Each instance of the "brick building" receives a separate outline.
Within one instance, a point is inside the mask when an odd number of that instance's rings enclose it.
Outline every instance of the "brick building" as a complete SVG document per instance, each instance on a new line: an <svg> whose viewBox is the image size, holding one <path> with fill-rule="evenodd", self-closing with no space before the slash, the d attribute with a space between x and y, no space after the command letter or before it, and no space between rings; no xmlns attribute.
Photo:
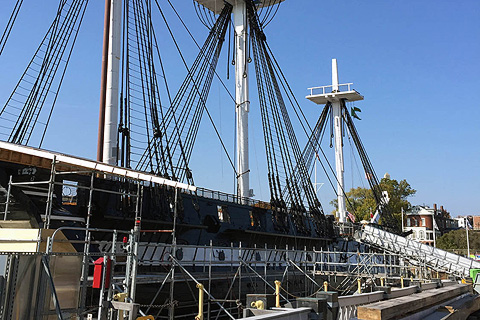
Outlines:
<svg viewBox="0 0 480 320"><path fill-rule="evenodd" d="M433 246L436 239L445 233L458 228L458 222L450 217L450 214L441 205L439 210L435 203L433 208L426 206L415 206L405 214L404 231L413 231L408 237L423 243L428 244ZM480 227L480 220L479 225Z"/></svg>
<svg viewBox="0 0 480 320"><path fill-rule="evenodd" d="M473 216L473 224L472 226L474 230L480 230L480 216Z"/></svg>

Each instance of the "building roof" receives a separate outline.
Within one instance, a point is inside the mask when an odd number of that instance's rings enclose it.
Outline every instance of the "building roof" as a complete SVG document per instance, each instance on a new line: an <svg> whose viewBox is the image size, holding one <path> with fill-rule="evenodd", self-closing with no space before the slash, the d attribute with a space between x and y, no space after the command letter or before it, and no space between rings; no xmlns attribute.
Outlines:
<svg viewBox="0 0 480 320"><path fill-rule="evenodd" d="M413 206L410 210L406 212L406 215L433 215L434 213L434 209L427 206L417 205L415 206Z"/></svg>

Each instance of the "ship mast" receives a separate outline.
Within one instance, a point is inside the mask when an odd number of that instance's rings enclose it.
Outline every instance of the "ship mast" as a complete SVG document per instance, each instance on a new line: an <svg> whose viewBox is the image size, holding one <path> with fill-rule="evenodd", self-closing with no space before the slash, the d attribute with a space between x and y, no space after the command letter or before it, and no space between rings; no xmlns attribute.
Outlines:
<svg viewBox="0 0 480 320"><path fill-rule="evenodd" d="M248 47L248 25L246 4L244 0L234 1L233 13L234 17L235 43L235 78L236 130L237 134L236 139L237 148L236 152L237 160L237 193L240 198L251 196L249 185L249 155L248 132L248 115L250 106L249 95L248 66L247 56L249 51Z"/></svg>
<svg viewBox="0 0 480 320"><path fill-rule="evenodd" d="M233 19L235 42L235 101L236 123L236 160L237 166L236 170L237 176L237 195L241 198L253 196L250 190L249 177L250 170L249 165L248 117L250 107L249 94L248 65L248 54L249 50L248 45L248 28L247 5L244 0L227 0L233 7ZM198 3L217 15L222 6L223 1L213 0L194 0Z"/></svg>
<svg viewBox="0 0 480 320"><path fill-rule="evenodd" d="M233 19L235 42L235 101L236 123L236 155L237 191L237 195L241 198L252 197L254 192L250 189L249 178L250 171L249 162L248 116L250 107L249 92L249 79L248 64L250 60L248 55L249 51L248 31L249 27L247 12L247 0L225 0L233 6ZM198 3L215 14L219 14L222 7L223 1L215 0L194 0ZM256 8L268 7L279 3L285 0L277 0L268 2L260 2L256 4Z"/></svg>
<svg viewBox="0 0 480 320"><path fill-rule="evenodd" d="M105 18L102 65L102 73L101 96L99 122L99 134L97 152L97 160L112 165L116 165L118 154L117 146L118 118L118 107L119 101L118 97L119 87L119 72L121 52L122 18L122 0L106 0L105 7Z"/></svg>
<svg viewBox="0 0 480 320"><path fill-rule="evenodd" d="M105 0L104 26L103 43L102 58L101 81L100 99L99 116L98 132L97 149L97 161L103 161L103 151L104 131L105 115L106 83L108 60L108 47L110 15L110 6L111 0Z"/></svg>
<svg viewBox="0 0 480 320"><path fill-rule="evenodd" d="M342 135L344 124L342 109L342 100L353 101L363 100L363 97L356 91L350 88L353 83L339 84L337 59L332 59L332 85L319 87L309 88L311 90L311 94L305 98L321 105L331 103L334 125L335 156L337 189L337 201L338 205L337 210L337 215L339 222L346 222L346 202L345 195L344 172L343 139L343 135ZM344 91L340 91L341 87Z"/></svg>
<svg viewBox="0 0 480 320"><path fill-rule="evenodd" d="M345 222L346 214L346 205L344 187L344 158L343 154L342 117L342 110L339 99L335 99L332 103L334 125L335 147L335 158L337 182L337 193L338 215L340 222ZM338 68L336 59L332 59L332 92L339 92Z"/></svg>

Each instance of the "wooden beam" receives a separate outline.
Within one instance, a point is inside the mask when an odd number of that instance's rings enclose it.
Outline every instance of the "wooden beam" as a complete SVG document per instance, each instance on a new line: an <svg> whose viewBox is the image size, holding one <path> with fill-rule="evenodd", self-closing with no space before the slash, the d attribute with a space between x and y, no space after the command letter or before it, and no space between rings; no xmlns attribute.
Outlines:
<svg viewBox="0 0 480 320"><path fill-rule="evenodd" d="M358 319L367 320L386 320L395 318L419 311L419 310L453 298L469 291L469 285L463 284L456 284L456 285L434 289L411 295L383 301L378 302L358 307L357 312Z"/></svg>

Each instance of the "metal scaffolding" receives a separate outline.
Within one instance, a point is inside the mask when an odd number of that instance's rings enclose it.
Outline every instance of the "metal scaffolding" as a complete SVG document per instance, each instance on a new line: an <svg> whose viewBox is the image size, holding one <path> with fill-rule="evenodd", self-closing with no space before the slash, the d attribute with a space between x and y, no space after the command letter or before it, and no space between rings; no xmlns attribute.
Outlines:
<svg viewBox="0 0 480 320"><path fill-rule="evenodd" d="M307 250L307 248L254 246L216 246L212 244L200 246L178 244L176 240L178 188L172 185L167 188L175 188L173 230L141 230L142 193L144 187L153 184L151 180L118 174L113 169L105 170L82 166L67 166L55 156L51 160L50 178L45 181L15 181L10 177L8 188L1 191L5 194L4 220L8 220L15 202L12 187L44 194L45 200L44 228L30 229L38 233L27 237L0 238L0 282L0 319L24 318L41 319L46 315L55 315L61 319L89 314L98 319L116 319L118 314L128 317L152 315L155 319L194 318L199 302L197 290L202 290L207 298L200 306L208 319L231 319L240 318L246 303L246 294L271 294L275 292L274 281L281 281L279 296L283 304L300 297L312 296L321 291L333 290L344 296L359 290L368 291L383 283L400 284L406 281L421 281L438 277L437 271L449 272L443 268L437 269L427 262L427 257L412 259L411 255L366 246L359 249L346 242L341 252L332 247ZM130 230L99 229L91 226L92 200L95 193L113 193L134 199L135 218ZM88 201L84 227L62 227L52 230L54 189L64 187L86 190ZM98 177L133 183L135 187L132 191L113 191L95 187L94 180ZM172 243L147 242L145 235L150 232L171 234ZM32 304L20 307L20 301L25 301L27 296ZM83 185L75 181L76 176L82 176ZM31 247L28 251L23 250L25 244ZM76 235L67 239L65 234ZM68 201L75 202L74 195ZM56 179L62 175L65 179Z"/></svg>
<svg viewBox="0 0 480 320"><path fill-rule="evenodd" d="M156 319L175 319L192 317L194 308L198 302L194 287L201 284L207 298L205 302L206 317L210 319L233 319L241 317L242 309L245 305L245 295L249 293L272 294L275 290L273 281L278 280L282 285L280 296L282 303L287 303L294 298L311 296L325 290L324 281L328 282L326 289L337 291L341 294L349 294L356 291L359 278L364 291L368 291L381 282L398 284L404 281L420 281L435 277L435 272L423 266L411 265L400 255L386 253L344 252L329 250L299 250L295 248L256 248L177 245L142 243L138 236L141 230L122 231L98 229L59 228L47 239L47 251L30 254L12 253L3 254L9 262L19 257L39 257L38 262L44 269L49 286L44 287L44 297L50 294L48 301L55 301L55 310L47 310L40 314L54 313L65 318L72 315L85 315L89 313L100 319L104 315L109 319L119 312L129 313L134 312L144 316L150 314ZM81 272L77 274L81 295L76 308L65 309L62 305L63 299L54 296L54 288L61 284L55 274L58 270L58 264L51 264L63 256L76 257L82 262ZM91 235L97 233L111 233L111 239L99 241L88 239L89 247L110 248L106 251L60 252L55 249L55 244L65 242L59 235L68 230L85 231ZM7 310L13 310L15 292L14 279L19 275L13 266L5 274L8 283L2 296L5 302L4 316ZM103 258L100 287L93 290L94 275L91 267L97 267L97 258ZM157 251L165 253L163 259L154 260L143 253L155 246ZM124 235L129 239L126 243L118 239ZM148 302L143 301L148 293ZM4 244L8 239L0 239ZM77 240L82 244L86 240ZM5 316L1 319L10 319ZM53 272L48 269L53 267Z"/></svg>

